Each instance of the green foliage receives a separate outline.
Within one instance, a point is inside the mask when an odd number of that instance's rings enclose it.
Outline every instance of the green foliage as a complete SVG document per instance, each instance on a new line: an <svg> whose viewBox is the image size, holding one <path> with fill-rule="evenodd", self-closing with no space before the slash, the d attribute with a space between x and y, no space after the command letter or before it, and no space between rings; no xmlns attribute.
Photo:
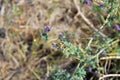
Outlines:
<svg viewBox="0 0 120 80"><path fill-rule="evenodd" d="M71 77L70 73L66 72L68 71L58 69L58 70L52 73L48 78L48 80L68 80L66 79L75 80L84 80L85 75L86 73L84 69L82 68L78 68L78 70L77 68L72 76Z"/></svg>
<svg viewBox="0 0 120 80"><path fill-rule="evenodd" d="M43 39L48 40L48 36L47 33L43 32L42 35Z"/></svg>
<svg viewBox="0 0 120 80"><path fill-rule="evenodd" d="M80 68L76 69L76 70L74 74L71 78L70 80L84 80L86 73L86 72L83 68Z"/></svg>
<svg viewBox="0 0 120 80"><path fill-rule="evenodd" d="M79 59L82 55L83 54L79 48L69 42L65 40L62 40L62 42L65 46L63 50L64 55L66 55L66 57L75 56L79 57Z"/></svg>
<svg viewBox="0 0 120 80"><path fill-rule="evenodd" d="M99 12L97 13L101 12L103 7L97 6L99 5L95 5L91 7L94 9L92 10Z"/></svg>
<svg viewBox="0 0 120 80"><path fill-rule="evenodd" d="M65 80L70 77L70 75L67 71L58 69L58 70L52 73L48 78L48 80Z"/></svg>

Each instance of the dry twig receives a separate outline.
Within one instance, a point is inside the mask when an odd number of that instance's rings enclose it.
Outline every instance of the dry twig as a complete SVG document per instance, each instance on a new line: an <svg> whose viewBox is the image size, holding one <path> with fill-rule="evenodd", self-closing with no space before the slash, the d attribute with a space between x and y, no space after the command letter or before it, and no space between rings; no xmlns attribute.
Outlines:
<svg viewBox="0 0 120 80"><path fill-rule="evenodd" d="M99 80L103 80L104 78L111 77L120 77L120 74L107 74L109 75L105 75L99 78Z"/></svg>
<svg viewBox="0 0 120 80"><path fill-rule="evenodd" d="M99 59L101 60L107 60L116 59L120 59L120 56L106 56L108 57L103 57Z"/></svg>
<svg viewBox="0 0 120 80"><path fill-rule="evenodd" d="M99 33L102 37L106 37L106 35L101 32L96 28L95 27L85 16L82 12L81 9L81 7L79 5L79 1L78 0L74 0L74 3L78 11L77 15L80 15L84 21L88 24L90 28L94 30L94 31Z"/></svg>

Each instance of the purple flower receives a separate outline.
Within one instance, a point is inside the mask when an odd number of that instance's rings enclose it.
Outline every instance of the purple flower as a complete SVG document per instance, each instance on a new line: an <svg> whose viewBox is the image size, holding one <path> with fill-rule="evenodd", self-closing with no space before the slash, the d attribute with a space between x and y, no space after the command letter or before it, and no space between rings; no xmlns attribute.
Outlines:
<svg viewBox="0 0 120 80"><path fill-rule="evenodd" d="M120 25L116 24L114 27L116 30L120 31Z"/></svg>
<svg viewBox="0 0 120 80"><path fill-rule="evenodd" d="M102 54L106 54L106 50L104 50L103 49Z"/></svg>
<svg viewBox="0 0 120 80"><path fill-rule="evenodd" d="M87 72L92 72L92 67L90 66L89 65L86 69Z"/></svg>
<svg viewBox="0 0 120 80"><path fill-rule="evenodd" d="M59 45L55 42L53 42L52 45L53 47L57 47Z"/></svg>
<svg viewBox="0 0 120 80"><path fill-rule="evenodd" d="M92 73L95 75L99 74L98 73L98 70L96 70Z"/></svg>
<svg viewBox="0 0 120 80"><path fill-rule="evenodd" d="M103 55L105 55L107 53L105 49L100 53ZM102 48L98 48L98 51L102 50Z"/></svg>
<svg viewBox="0 0 120 80"><path fill-rule="evenodd" d="M48 26L45 26L44 30L45 32L49 32L50 30L50 26L46 25Z"/></svg>
<svg viewBox="0 0 120 80"><path fill-rule="evenodd" d="M88 5L92 4L91 3L91 0L85 0L84 3Z"/></svg>
<svg viewBox="0 0 120 80"><path fill-rule="evenodd" d="M102 3L101 1L99 4L100 7L103 7L104 5L103 1Z"/></svg>
<svg viewBox="0 0 120 80"><path fill-rule="evenodd" d="M62 34L64 33L60 33L58 36L59 39L62 39L64 35Z"/></svg>

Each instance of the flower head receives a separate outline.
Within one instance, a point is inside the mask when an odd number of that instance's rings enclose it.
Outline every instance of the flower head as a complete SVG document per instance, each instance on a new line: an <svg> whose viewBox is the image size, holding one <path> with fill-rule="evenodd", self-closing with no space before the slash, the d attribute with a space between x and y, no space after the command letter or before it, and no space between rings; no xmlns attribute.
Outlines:
<svg viewBox="0 0 120 80"><path fill-rule="evenodd" d="M103 51L100 53L103 55L105 55L107 52L108 51L104 49L102 50L102 47L101 49L99 46L98 51L102 51L101 50Z"/></svg>
<svg viewBox="0 0 120 80"><path fill-rule="evenodd" d="M103 49L102 54L106 54L106 50L104 50Z"/></svg>
<svg viewBox="0 0 120 80"><path fill-rule="evenodd" d="M85 0L84 3L88 5L92 4L91 3L91 0Z"/></svg>
<svg viewBox="0 0 120 80"><path fill-rule="evenodd" d="M53 42L52 45L53 47L57 47L59 45L55 42Z"/></svg>
<svg viewBox="0 0 120 80"><path fill-rule="evenodd" d="M102 3L101 1L99 4L100 7L103 7L104 5L103 1Z"/></svg>
<svg viewBox="0 0 120 80"><path fill-rule="evenodd" d="M45 26L44 30L45 32L49 32L50 30L50 26L46 25L48 26Z"/></svg>
<svg viewBox="0 0 120 80"><path fill-rule="evenodd" d="M92 72L92 67L90 66L89 65L86 69L87 72Z"/></svg>
<svg viewBox="0 0 120 80"><path fill-rule="evenodd" d="M120 31L120 25L116 24L114 27L116 30Z"/></svg>
<svg viewBox="0 0 120 80"><path fill-rule="evenodd" d="M59 39L62 39L64 35L62 34L64 33L60 33L58 36Z"/></svg>

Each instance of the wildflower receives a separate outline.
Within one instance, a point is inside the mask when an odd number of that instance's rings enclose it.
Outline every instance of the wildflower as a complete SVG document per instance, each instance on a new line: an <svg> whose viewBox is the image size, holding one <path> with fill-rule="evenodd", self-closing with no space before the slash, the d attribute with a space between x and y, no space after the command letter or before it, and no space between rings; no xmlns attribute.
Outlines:
<svg viewBox="0 0 120 80"><path fill-rule="evenodd" d="M103 51L102 48L101 49L99 46L98 51L102 50L101 54L104 55L107 53L105 49Z"/></svg>
<svg viewBox="0 0 120 80"><path fill-rule="evenodd" d="M103 1L102 3L101 1L99 4L100 7L103 7L104 5Z"/></svg>
<svg viewBox="0 0 120 80"><path fill-rule="evenodd" d="M44 30L45 32L49 32L50 30L50 26L46 25L48 26L45 26Z"/></svg>
<svg viewBox="0 0 120 80"><path fill-rule="evenodd" d="M59 40L60 39L62 39L64 35L61 33L58 35Z"/></svg>
<svg viewBox="0 0 120 80"><path fill-rule="evenodd" d="M120 25L116 24L114 27L116 30L120 31Z"/></svg>
<svg viewBox="0 0 120 80"><path fill-rule="evenodd" d="M98 71L95 67L95 69L92 69L92 72L94 76L97 76L98 75Z"/></svg>
<svg viewBox="0 0 120 80"><path fill-rule="evenodd" d="M91 0L85 0L84 3L88 5L92 4L91 3Z"/></svg>
<svg viewBox="0 0 120 80"><path fill-rule="evenodd" d="M86 69L87 72L92 72L92 67L88 66Z"/></svg>
<svg viewBox="0 0 120 80"><path fill-rule="evenodd" d="M102 54L106 54L106 50L104 50L103 49Z"/></svg>
<svg viewBox="0 0 120 80"><path fill-rule="evenodd" d="M53 47L57 47L59 45L55 42L53 42L52 45Z"/></svg>

